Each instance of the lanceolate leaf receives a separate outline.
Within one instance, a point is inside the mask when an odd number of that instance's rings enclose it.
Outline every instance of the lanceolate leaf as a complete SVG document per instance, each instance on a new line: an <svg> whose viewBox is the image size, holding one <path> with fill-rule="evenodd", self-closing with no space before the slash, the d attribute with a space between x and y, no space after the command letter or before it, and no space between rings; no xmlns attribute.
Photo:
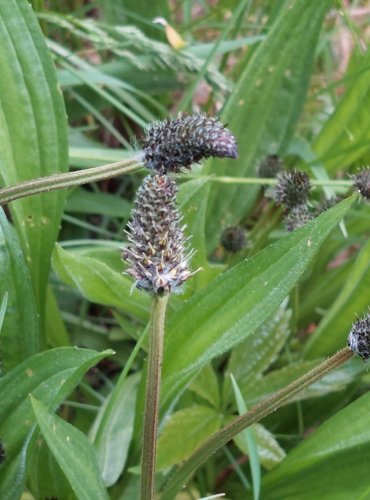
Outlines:
<svg viewBox="0 0 370 500"><path fill-rule="evenodd" d="M353 196L327 211L301 229L283 238L261 252L248 261L244 261L216 279L208 286L197 293L179 310L173 316L167 330L163 370L162 403L166 407L186 385L200 368L209 361L225 352L245 338L266 321L277 308L300 278L324 240L343 217L355 199Z"/></svg>
<svg viewBox="0 0 370 500"><path fill-rule="evenodd" d="M248 53L245 58L247 65L227 103L222 115L222 121L227 124L238 140L239 150L239 160L220 163L215 159L207 163L206 172L238 177L254 176L257 162L267 154L284 153L291 138L304 102L309 81L316 44L324 16L331 4L331 0L315 0L308 2L304 0L294 0L285 3L266 38L256 50L250 60ZM208 236L214 247L222 226L232 225L252 207L259 188L234 184L226 185L214 183L211 191L208 215Z"/></svg>
<svg viewBox="0 0 370 500"><path fill-rule="evenodd" d="M3 211L0 207L0 297L8 293L8 305L0 335L0 348L2 368L6 372L40 350L40 323L37 311L36 303L29 270L20 246L19 240L14 229L7 220Z"/></svg>
<svg viewBox="0 0 370 500"><path fill-rule="evenodd" d="M95 497L104 500L109 498L100 475L94 448L85 435L78 429L54 414L48 412L47 408L31 395L31 401L36 420L49 447L71 485L79 500L90 500Z"/></svg>
<svg viewBox="0 0 370 500"><path fill-rule="evenodd" d="M368 498L370 491L368 476L368 468L370 444L370 432L368 422L368 417L370 410L370 394L368 393L344 409L325 423L305 440L302 444L292 451L284 461L275 470L268 474L262 484L262 498L268 500L287 498L298 498L304 500L310 500L314 498L323 498L327 500L346 500L350 498Z"/></svg>
<svg viewBox="0 0 370 500"><path fill-rule="evenodd" d="M27 0L9 0L0 2L0 65L1 69L0 88L0 181L4 187L21 181L67 170L67 122L62 95L58 86L54 68L40 28ZM58 232L65 193L61 191L55 191L46 195L25 198L12 204L11 209L20 237L23 251L30 266L37 302L43 307L46 283L49 270L49 258Z"/></svg>
<svg viewBox="0 0 370 500"><path fill-rule="evenodd" d="M4 477L14 474L14 478L20 473L19 468L22 464L22 449L25 440L32 430L34 422L34 418L29 399L30 392L49 408L55 409L75 387L84 373L101 359L113 351L107 351L100 353L86 349L79 349L70 347L53 349L37 354L18 365L0 379L0 436L6 450L7 459L0 470L0 498L3 498L2 486ZM19 466L13 466L18 460ZM24 476L22 470L20 482Z"/></svg>

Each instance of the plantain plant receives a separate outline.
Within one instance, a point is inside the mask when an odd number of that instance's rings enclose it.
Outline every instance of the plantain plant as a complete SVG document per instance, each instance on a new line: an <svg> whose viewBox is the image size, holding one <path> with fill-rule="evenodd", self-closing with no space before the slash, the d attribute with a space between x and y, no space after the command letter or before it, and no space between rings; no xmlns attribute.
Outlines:
<svg viewBox="0 0 370 500"><path fill-rule="evenodd" d="M364 367L369 355L370 211L369 128L370 71L364 10L329 0L266 2L251 1L189 2L124 2L120 0L78 1L9 0L0 2L0 260L0 499L136 499L254 498L341 499L366 497L369 488L366 467L370 447L368 375ZM353 41L344 52L337 39Z"/></svg>

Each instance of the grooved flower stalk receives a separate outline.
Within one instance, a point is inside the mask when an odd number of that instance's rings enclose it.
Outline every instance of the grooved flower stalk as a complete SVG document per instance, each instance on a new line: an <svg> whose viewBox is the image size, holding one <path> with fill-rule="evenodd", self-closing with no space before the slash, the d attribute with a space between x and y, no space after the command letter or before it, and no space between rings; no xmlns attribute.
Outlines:
<svg viewBox="0 0 370 500"><path fill-rule="evenodd" d="M150 335L147 368L145 407L143 429L141 478L141 500L153 500L155 493L155 478L156 448L159 408L159 401L163 347L165 311L170 292L179 290L181 286L192 274L189 267L189 253L186 247L186 241L181 224L182 218L176 206L176 198L177 188L174 180L165 175L148 175L138 192L127 233L129 243L123 251L123 258L129 265L127 273L135 279L137 288L151 293L153 297L149 334Z"/></svg>

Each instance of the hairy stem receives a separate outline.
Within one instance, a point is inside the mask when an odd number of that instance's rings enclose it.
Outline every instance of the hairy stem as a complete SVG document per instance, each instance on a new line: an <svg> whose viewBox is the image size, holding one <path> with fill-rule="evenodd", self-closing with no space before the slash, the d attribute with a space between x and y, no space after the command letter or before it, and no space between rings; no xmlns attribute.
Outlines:
<svg viewBox="0 0 370 500"><path fill-rule="evenodd" d="M325 376L330 371L340 366L351 358L355 354L347 347L339 351L334 355L298 379L276 393L272 396L256 405L248 411L234 420L229 424L209 438L170 478L161 497L161 500L173 500L176 494L188 480L195 470L201 465L215 452L241 431L275 411L280 407L291 400L294 396Z"/></svg>
<svg viewBox="0 0 370 500"><path fill-rule="evenodd" d="M137 158L132 158L123 161L107 164L100 166L72 172L62 173L22 182L16 185L0 189L0 206L17 199L36 194L81 185L87 183L98 181L116 176L127 174L141 168Z"/></svg>
<svg viewBox="0 0 370 500"><path fill-rule="evenodd" d="M155 493L155 475L156 455L157 433L159 413L159 402L163 349L164 329L165 313L169 295L162 296L155 294L153 298L149 333L150 337L149 344L149 350L147 367L146 390L142 453L141 480L141 500L153 500Z"/></svg>

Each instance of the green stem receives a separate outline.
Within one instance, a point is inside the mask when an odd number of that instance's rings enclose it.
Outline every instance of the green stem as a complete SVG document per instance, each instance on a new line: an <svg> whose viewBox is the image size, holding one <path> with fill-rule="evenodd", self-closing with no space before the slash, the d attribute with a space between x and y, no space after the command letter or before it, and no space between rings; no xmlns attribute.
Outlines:
<svg viewBox="0 0 370 500"><path fill-rule="evenodd" d="M30 180L20 183L16 185L0 189L0 206L20 198L44 192L48 192L58 189L62 189L87 183L98 181L116 176L127 174L141 168L137 158L131 158L126 160L87 169L77 171L58 174Z"/></svg>
<svg viewBox="0 0 370 500"><path fill-rule="evenodd" d="M218 182L226 184L241 184L264 185L275 185L278 180L270 178L246 177L238 177L216 176L210 175L209 180L213 182ZM310 179L310 183L314 186L322 186L345 187L351 187L353 183L351 180L345 180L341 179L337 180L333 179L324 180ZM189 178L196 179L200 177L199 175L192 175L187 174L186 177L188 180Z"/></svg>
<svg viewBox="0 0 370 500"><path fill-rule="evenodd" d="M141 476L141 500L153 500L155 493L155 475L157 434L159 414L159 402L163 349L164 329L165 313L169 295L160 296L156 294L153 298L149 334L150 336L147 368L146 389L143 438Z"/></svg>
<svg viewBox="0 0 370 500"><path fill-rule="evenodd" d="M347 347L339 351L334 355L298 379L279 391L269 398L259 403L209 438L170 478L161 497L161 500L173 500L178 492L186 483L195 470L205 462L210 456L243 430L253 424L259 421L289 401L296 395L312 384L324 377L327 373L343 364L351 358L355 354Z"/></svg>

